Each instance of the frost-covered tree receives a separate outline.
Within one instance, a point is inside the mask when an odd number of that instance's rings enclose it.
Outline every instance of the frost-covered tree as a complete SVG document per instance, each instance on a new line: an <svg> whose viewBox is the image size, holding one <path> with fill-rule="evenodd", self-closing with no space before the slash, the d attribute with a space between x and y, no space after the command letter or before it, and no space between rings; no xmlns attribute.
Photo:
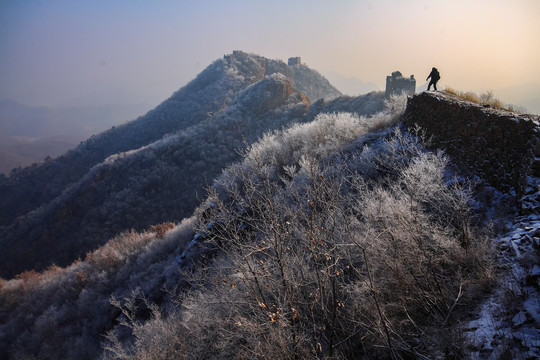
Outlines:
<svg viewBox="0 0 540 360"><path fill-rule="evenodd" d="M157 353L167 354L174 350L184 358L356 358L364 356L379 358L458 356L459 338L450 343L440 334L453 332L452 316L458 303L474 294L489 264L489 254L483 236L466 221L465 228L474 234L474 241L463 242L463 215L472 210L468 185L446 181L447 161L443 153L428 153L414 135L397 131L389 138L362 136L376 119L362 119L348 114L320 115L313 123L268 135L247 149L243 161L228 168L213 186L213 191L200 214L197 241L209 249L198 270L188 276L191 290L178 297L179 310L166 316L155 314L146 325L133 320L123 324L133 332L134 343L119 341L119 328L109 334L104 358L144 358L149 351L147 339L156 339L155 331L161 329L168 340L173 328L175 334L168 343L155 344ZM130 313L130 300L115 303L123 311ZM396 165L390 169L383 166L389 162Z"/></svg>

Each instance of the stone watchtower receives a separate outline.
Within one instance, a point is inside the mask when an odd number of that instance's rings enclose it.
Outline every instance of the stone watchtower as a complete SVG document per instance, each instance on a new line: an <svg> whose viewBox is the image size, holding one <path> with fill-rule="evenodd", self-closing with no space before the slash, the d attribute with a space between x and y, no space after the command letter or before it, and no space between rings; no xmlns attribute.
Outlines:
<svg viewBox="0 0 540 360"><path fill-rule="evenodd" d="M290 57L288 60L288 66L302 65L301 64L301 57Z"/></svg>
<svg viewBox="0 0 540 360"><path fill-rule="evenodd" d="M394 71L391 76L386 76L386 88L385 95L387 98L394 94L397 95L404 93L408 95L414 95L415 91L416 81L413 74L408 78L404 78L400 71Z"/></svg>

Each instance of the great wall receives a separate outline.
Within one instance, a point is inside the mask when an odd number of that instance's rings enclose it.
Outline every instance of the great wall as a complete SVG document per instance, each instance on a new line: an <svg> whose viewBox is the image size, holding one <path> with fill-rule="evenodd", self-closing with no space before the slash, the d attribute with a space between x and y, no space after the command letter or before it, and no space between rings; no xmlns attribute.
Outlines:
<svg viewBox="0 0 540 360"><path fill-rule="evenodd" d="M469 166L476 174L501 191L514 191L517 197L526 194L529 175L540 177L540 135L539 116L519 114L470 102L445 92L423 92L408 99L407 107L404 117L404 125L409 126L419 125L432 138L434 147L441 148L455 160Z"/></svg>

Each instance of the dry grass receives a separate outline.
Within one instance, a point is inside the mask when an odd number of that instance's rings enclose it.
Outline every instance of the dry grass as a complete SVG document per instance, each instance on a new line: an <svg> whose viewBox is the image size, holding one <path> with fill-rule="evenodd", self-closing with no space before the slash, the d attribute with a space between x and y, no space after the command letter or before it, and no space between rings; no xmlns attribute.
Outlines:
<svg viewBox="0 0 540 360"><path fill-rule="evenodd" d="M504 105L501 100L495 98L493 92L489 90L479 95L475 93L470 91L466 92L456 90L450 87L446 87L445 90L448 93L459 97L465 100L470 101L477 104L484 105L488 105L493 108L514 112L518 111L510 105Z"/></svg>

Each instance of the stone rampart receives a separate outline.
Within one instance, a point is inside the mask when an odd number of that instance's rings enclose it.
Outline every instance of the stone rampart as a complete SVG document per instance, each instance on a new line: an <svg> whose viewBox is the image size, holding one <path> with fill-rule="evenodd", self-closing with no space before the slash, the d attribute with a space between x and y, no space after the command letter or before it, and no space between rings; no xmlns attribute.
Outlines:
<svg viewBox="0 0 540 360"><path fill-rule="evenodd" d="M539 176L540 138L539 116L523 115L491 108L467 101L445 92L423 92L409 99L403 121L407 127L417 124L433 137L433 146L444 149L455 161L466 164L479 176L501 191L514 191L518 197L525 193L528 175Z"/></svg>
<svg viewBox="0 0 540 360"><path fill-rule="evenodd" d="M297 66L301 65L301 57L290 57L288 60L288 66Z"/></svg>
<svg viewBox="0 0 540 360"><path fill-rule="evenodd" d="M404 93L411 96L415 94L416 86L416 81L413 74L408 78L404 78L401 72L395 70L391 75L386 77L386 86L385 95L388 99L392 95L399 95L402 93Z"/></svg>

